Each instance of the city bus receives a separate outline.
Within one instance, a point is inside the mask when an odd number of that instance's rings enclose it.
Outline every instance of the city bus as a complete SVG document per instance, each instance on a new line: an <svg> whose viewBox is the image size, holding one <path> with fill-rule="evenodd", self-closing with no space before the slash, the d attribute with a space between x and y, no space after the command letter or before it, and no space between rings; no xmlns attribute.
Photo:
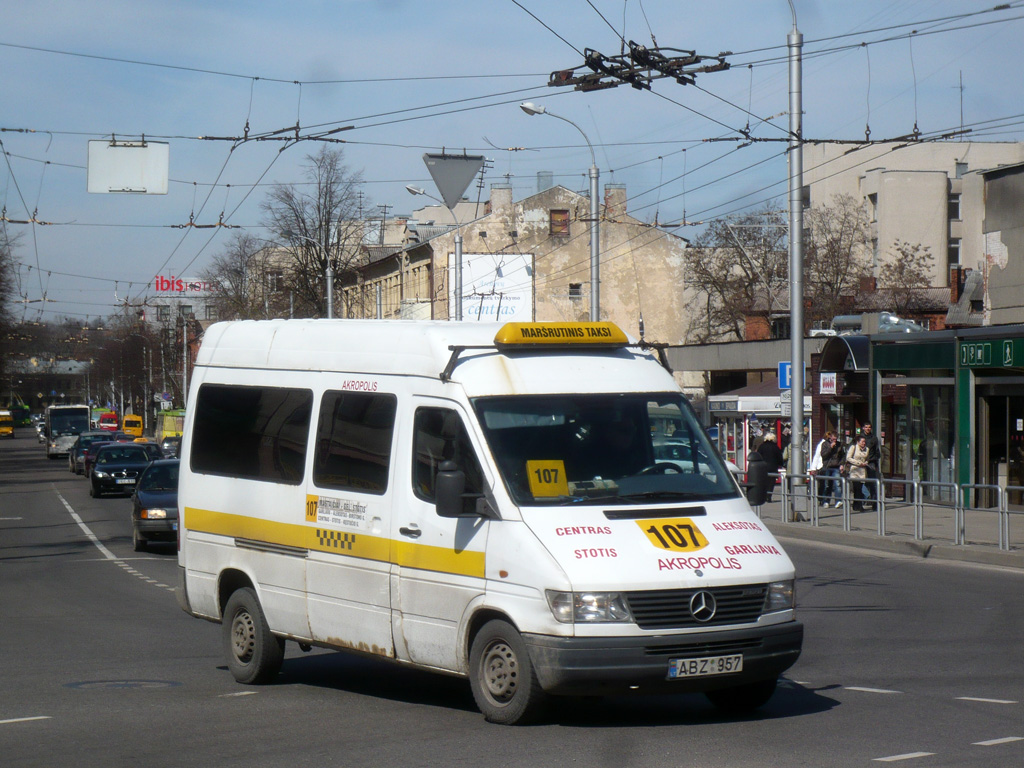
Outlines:
<svg viewBox="0 0 1024 768"><path fill-rule="evenodd" d="M70 448L79 434L89 430L91 414L89 406L85 405L50 405L45 412L44 432L46 437L46 449L47 457L51 459L67 455Z"/></svg>

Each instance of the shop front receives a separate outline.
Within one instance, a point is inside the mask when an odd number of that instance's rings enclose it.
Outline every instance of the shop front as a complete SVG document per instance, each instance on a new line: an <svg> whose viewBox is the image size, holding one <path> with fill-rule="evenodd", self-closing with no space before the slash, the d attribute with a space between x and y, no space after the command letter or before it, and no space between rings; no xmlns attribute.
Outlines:
<svg viewBox="0 0 1024 768"><path fill-rule="evenodd" d="M845 446L851 443L861 424L869 419L869 388L870 343L867 336L836 336L828 339L818 356L812 358L812 406L810 411L815 428L812 433L810 444L814 447L828 430L836 433Z"/></svg>
<svg viewBox="0 0 1024 768"><path fill-rule="evenodd" d="M921 481L923 499L935 503L952 503L956 496L951 484L956 483L956 391L955 382L956 342L953 332L933 332L924 337L912 333L900 339L881 341L875 336L871 347L873 383L872 392L873 408L880 438L884 438L881 467L883 476L892 480ZM899 485L892 485L892 492L899 494Z"/></svg>
<svg viewBox="0 0 1024 768"><path fill-rule="evenodd" d="M717 445L722 455L742 470L746 470L746 458L749 452L755 449L765 434L772 432L781 437L783 445L787 442L791 427L791 391L780 390L776 381L767 381L708 397L708 404L712 422L711 434L717 438ZM805 394L803 410L810 417L812 400L810 394Z"/></svg>
<svg viewBox="0 0 1024 768"><path fill-rule="evenodd" d="M1006 326L963 332L959 339L958 362L958 378L962 390L961 410L965 415L959 433L963 469L959 474L959 482L1012 488L1024 486L1024 326ZM995 492L978 492L977 504L990 507L996 503ZM1024 491L1010 490L1007 503L1016 507L1024 506Z"/></svg>

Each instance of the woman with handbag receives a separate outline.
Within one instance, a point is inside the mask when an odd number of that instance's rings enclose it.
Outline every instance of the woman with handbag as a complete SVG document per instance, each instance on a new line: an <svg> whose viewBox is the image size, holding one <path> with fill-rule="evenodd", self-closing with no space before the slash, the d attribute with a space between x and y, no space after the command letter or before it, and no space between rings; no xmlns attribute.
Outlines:
<svg viewBox="0 0 1024 768"><path fill-rule="evenodd" d="M861 435L849 449L846 456L846 463L848 467L848 475L852 481L853 511L863 511L862 493L868 476L869 450L865 436Z"/></svg>

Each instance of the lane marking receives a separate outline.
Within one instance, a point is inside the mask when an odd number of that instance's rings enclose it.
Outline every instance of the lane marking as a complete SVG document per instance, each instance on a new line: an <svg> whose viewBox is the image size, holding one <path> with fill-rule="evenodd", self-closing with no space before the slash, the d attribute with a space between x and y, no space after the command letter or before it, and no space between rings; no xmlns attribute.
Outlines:
<svg viewBox="0 0 1024 768"><path fill-rule="evenodd" d="M0 720L0 724L7 724L52 719L51 716L32 716L28 717L16 718Z"/></svg>
<svg viewBox="0 0 1024 768"><path fill-rule="evenodd" d="M174 592L175 587L159 583L158 579L153 579L136 570L126 563L124 558L119 558L103 545L57 489L53 487L54 491L68 512L87 537L98 549L103 556L104 561L113 561L127 573L156 586ZM150 560L154 558L130 558L134 559L142 559Z"/></svg>
<svg viewBox="0 0 1024 768"><path fill-rule="evenodd" d="M974 742L973 745L978 746L991 746L1020 741L1024 740L1024 737L1003 737L1005 738L994 739L986 741Z"/></svg>
<svg viewBox="0 0 1024 768"><path fill-rule="evenodd" d="M22 517L0 517L0 521L17 521L25 519Z"/></svg>
<svg viewBox="0 0 1024 768"><path fill-rule="evenodd" d="M1010 705L1011 704L1017 704L1019 701L1011 700L1006 700L986 698L970 697L963 696L965 697L957 697L957 700L969 701L985 703L1004 704Z"/></svg>
<svg viewBox="0 0 1024 768"><path fill-rule="evenodd" d="M845 690L883 694L901 694L903 691L862 687L845 686Z"/></svg>
<svg viewBox="0 0 1024 768"><path fill-rule="evenodd" d="M892 762L913 759L935 755L937 753L925 752L916 752L914 753L909 753L873 759L873 761L880 762Z"/></svg>
<svg viewBox="0 0 1024 768"><path fill-rule="evenodd" d="M99 550L107 560L117 560L118 558L108 549L104 546L76 512L55 487L54 491L68 512L87 537Z"/></svg>
<svg viewBox="0 0 1024 768"><path fill-rule="evenodd" d="M238 697L252 695L256 695L257 691L245 691L241 692L233 693L219 695L218 697L222 698L233 697Z"/></svg>

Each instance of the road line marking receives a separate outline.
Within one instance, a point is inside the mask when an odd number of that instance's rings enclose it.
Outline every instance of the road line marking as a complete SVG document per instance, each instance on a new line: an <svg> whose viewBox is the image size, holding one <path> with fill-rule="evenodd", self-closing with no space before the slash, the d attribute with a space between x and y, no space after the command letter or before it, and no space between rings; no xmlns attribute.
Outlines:
<svg viewBox="0 0 1024 768"><path fill-rule="evenodd" d="M845 690L883 694L901 694L903 691L862 687L845 686Z"/></svg>
<svg viewBox="0 0 1024 768"><path fill-rule="evenodd" d="M22 517L0 517L0 521L17 521L25 519Z"/></svg>
<svg viewBox="0 0 1024 768"><path fill-rule="evenodd" d="M8 724L32 721L42 720L49 719L53 719L49 716L33 716L31 717L14 718L10 719L0 720L0 724Z"/></svg>
<svg viewBox="0 0 1024 768"><path fill-rule="evenodd" d="M1003 704L1016 704L1020 702L1013 700L1006 700L986 698L968 697L957 697L958 700L986 703Z"/></svg>
<svg viewBox="0 0 1024 768"><path fill-rule="evenodd" d="M100 551L104 555L107 560L117 560L118 558L109 550L104 546L60 493L54 487L54 491L71 516L89 539Z"/></svg>
<svg viewBox="0 0 1024 768"><path fill-rule="evenodd" d="M1024 740L1024 737L1006 737L1002 738L972 743L976 746L991 746L1020 741Z"/></svg>
<svg viewBox="0 0 1024 768"><path fill-rule="evenodd" d="M876 758L872 761L881 762L892 762L919 758L933 755L937 753L925 752L916 752L914 753L909 753L879 758Z"/></svg>
<svg viewBox="0 0 1024 768"><path fill-rule="evenodd" d="M218 697L222 698L231 697L238 697L252 695L256 695L257 692L253 691L244 691L242 692L232 693L219 695Z"/></svg>

